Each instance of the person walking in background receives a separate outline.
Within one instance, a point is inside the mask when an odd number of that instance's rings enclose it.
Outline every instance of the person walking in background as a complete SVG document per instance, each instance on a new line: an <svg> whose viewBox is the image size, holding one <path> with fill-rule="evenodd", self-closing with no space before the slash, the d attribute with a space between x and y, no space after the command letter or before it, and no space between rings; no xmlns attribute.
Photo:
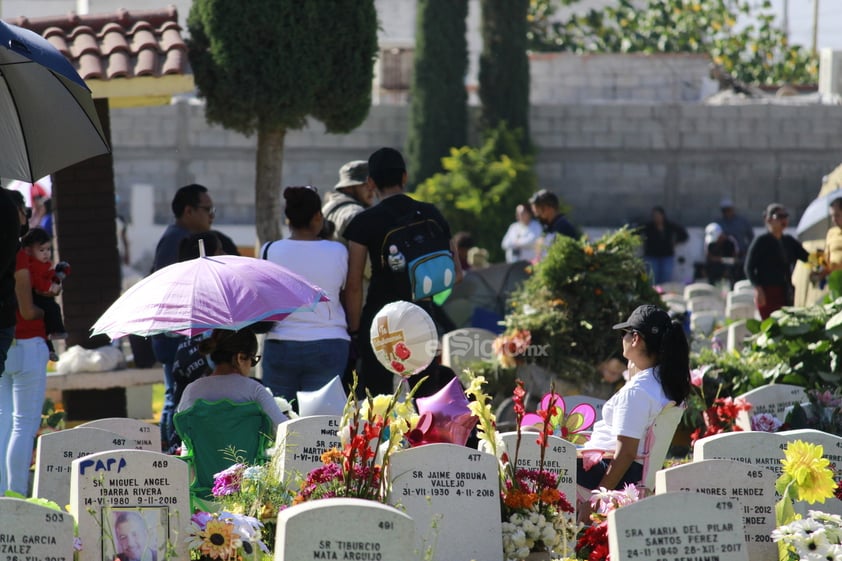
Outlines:
<svg viewBox="0 0 842 561"><path fill-rule="evenodd" d="M830 227L826 235L824 253L826 264L823 274L827 275L837 270L842 269L842 196L831 201L829 208L829 213L834 225Z"/></svg>
<svg viewBox="0 0 842 561"><path fill-rule="evenodd" d="M333 224L333 240L341 242L347 248L348 242L344 235L347 226L356 215L374 204L375 194L375 187L368 183L368 162L363 160L356 160L344 164L339 171L339 180L332 191L325 193L322 211L325 220Z"/></svg>
<svg viewBox="0 0 842 561"><path fill-rule="evenodd" d="M46 388L46 372L49 355L46 343L46 333L43 317L43 310L33 304L30 279L29 258L23 249L19 249L16 255L14 278L17 302L16 321L14 332L15 344L9 348L4 371L0 379L0 455L0 496L8 489L26 496L28 492L30 466L35 439L41 420L41 414ZM23 235L28 229L28 220L21 200L19 206L17 223Z"/></svg>
<svg viewBox="0 0 842 561"><path fill-rule="evenodd" d="M789 214L786 208L778 203L772 203L767 206L764 216L767 232L756 237L749 247L745 263L745 274L755 288L755 301L762 320L766 319L773 312L785 306L792 306L794 298L794 290L791 280L791 275L797 260L807 261L809 255L799 241L783 232L788 225Z"/></svg>
<svg viewBox="0 0 842 561"><path fill-rule="evenodd" d="M320 197L315 188L310 186L288 187L284 190L285 212L291 233L289 238L266 243L260 250L261 257L282 266L299 275L325 292L329 300L317 304L314 310L295 312L274 326L267 335L264 345L263 382L277 396L297 405L297 391L316 391L337 376L342 377L348 364L350 340L343 303L348 267L348 251L341 243L319 238L324 222Z"/></svg>
<svg viewBox="0 0 842 561"><path fill-rule="evenodd" d="M542 233L541 225L534 217L530 206L526 204L521 204L516 207L515 221L509 227L501 242L501 247L505 250L507 263L513 263L519 261L532 261L536 255L536 245Z"/></svg>
<svg viewBox="0 0 842 561"><path fill-rule="evenodd" d="M580 233L566 218L560 211L559 199L554 193L542 188L529 199L533 215L537 218L544 228L544 236L540 243L541 247L538 258L541 259L545 256L546 252L555 239L557 235L561 235L576 239L580 238Z"/></svg>
<svg viewBox="0 0 842 561"><path fill-rule="evenodd" d="M748 220L742 216L736 213L733 201L728 197L724 197L720 202L721 219L717 221L720 225L725 235L733 238L737 243L737 267L735 267L736 276L733 281L741 280L743 277L743 265L750 245L754 238L754 231Z"/></svg>
<svg viewBox="0 0 842 561"><path fill-rule="evenodd" d="M181 242L192 234L210 231L215 217L215 209L207 188L197 184L189 184L178 189L172 201L171 206L175 221L167 227L157 245L153 263L152 272L177 262L179 258L179 250ZM174 396L175 386L172 373L172 367L177 349L184 337L179 335L160 334L152 336L152 347L156 360L163 365L165 392L160 424L162 447L163 452L170 449L175 432L172 420L175 407Z"/></svg>
<svg viewBox="0 0 842 561"><path fill-rule="evenodd" d="M688 235L685 228L667 219L664 208L659 206L652 207L651 220L642 227L641 232L643 239L643 258L651 273L652 284L659 285L671 281L675 260L675 249L676 245L687 241Z"/></svg>
<svg viewBox="0 0 842 561"><path fill-rule="evenodd" d="M724 279L730 280L732 286L736 275L734 271L737 266L737 242L731 237L725 234L719 224L714 222L707 225L705 229L705 254L706 262L705 266L708 282L713 285Z"/></svg>

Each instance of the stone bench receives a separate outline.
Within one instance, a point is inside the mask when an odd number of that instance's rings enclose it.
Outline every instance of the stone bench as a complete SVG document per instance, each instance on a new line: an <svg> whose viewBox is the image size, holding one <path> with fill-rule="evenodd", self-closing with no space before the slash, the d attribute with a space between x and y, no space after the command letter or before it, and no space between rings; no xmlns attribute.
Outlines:
<svg viewBox="0 0 842 561"><path fill-rule="evenodd" d="M47 397L64 404L68 420L90 420L111 416L122 416L139 419L152 419L152 384L163 383L163 371L160 365L152 368L128 369L100 372L79 372L67 374L48 372L46 385ZM96 415L91 415L92 410L96 411Z"/></svg>

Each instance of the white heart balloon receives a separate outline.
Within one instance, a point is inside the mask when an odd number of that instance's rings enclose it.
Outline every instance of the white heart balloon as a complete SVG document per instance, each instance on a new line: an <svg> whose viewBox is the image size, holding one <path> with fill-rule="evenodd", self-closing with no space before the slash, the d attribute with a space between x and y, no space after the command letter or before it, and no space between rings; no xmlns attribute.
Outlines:
<svg viewBox="0 0 842 561"><path fill-rule="evenodd" d="M404 301L398 301L386 305L376 315L370 329L371 344L377 358L387 369L401 376L407 377L419 373L429 366L435 357L438 349L438 340L435 324L427 312L415 304Z"/></svg>

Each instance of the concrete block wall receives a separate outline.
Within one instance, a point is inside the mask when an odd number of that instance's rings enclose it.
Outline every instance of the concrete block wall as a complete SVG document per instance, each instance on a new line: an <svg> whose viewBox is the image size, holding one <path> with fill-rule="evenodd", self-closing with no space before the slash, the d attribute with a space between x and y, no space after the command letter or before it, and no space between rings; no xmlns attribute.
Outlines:
<svg viewBox="0 0 842 561"><path fill-rule="evenodd" d="M766 204L775 199L789 206L797 218L819 191L821 178L842 161L842 106L708 106L692 104L578 104L534 105L531 111L532 139L538 150L536 167L541 187L553 189L572 207L571 218L583 227L611 227L646 220L653 205L663 205L671 218L689 227L702 227L719 216L718 201L726 194L734 200L738 209L759 227L761 213ZM218 210L217 225L242 245L254 244L253 218L256 139L206 124L202 105L182 103L165 107L111 110L116 186L124 216L153 216L155 224L147 224L132 241L134 261L146 262L157 240L155 227L161 230L171 217L169 206L174 189L194 181L209 186ZM379 146L404 147L408 124L407 106L373 106L365 123L347 135L325 134L323 125L313 120L301 131L290 131L286 138L282 185L314 184L323 192L335 185L338 168L346 161L365 158ZM132 198L133 185L151 185L144 196ZM152 205L152 212L135 213L139 205Z"/></svg>
<svg viewBox="0 0 842 561"><path fill-rule="evenodd" d="M706 55L676 54L657 55L615 54L598 54L580 55L568 53L533 53L530 57L530 100L533 105L568 103L580 103L619 102L625 103L646 102L668 103L673 102L696 102L715 92L718 85L709 77L710 60Z"/></svg>

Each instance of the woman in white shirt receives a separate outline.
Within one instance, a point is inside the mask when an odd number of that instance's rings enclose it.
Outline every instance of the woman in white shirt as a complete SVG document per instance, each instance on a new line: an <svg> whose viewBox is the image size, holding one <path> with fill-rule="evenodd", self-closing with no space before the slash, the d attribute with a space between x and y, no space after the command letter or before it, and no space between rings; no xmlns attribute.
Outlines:
<svg viewBox="0 0 842 561"><path fill-rule="evenodd" d="M612 327L623 332L623 355L629 362L630 380L602 406L603 419L595 424L591 439L583 447L577 470L577 484L590 489L601 487L618 490L627 483L636 484L642 479L642 463L636 460L642 455L646 433L663 407L672 401L680 405L690 393L689 347L682 325L672 320L666 312L653 305L643 305L634 310L627 320ZM613 451L613 460L598 460L592 465L587 461L600 451Z"/></svg>
<svg viewBox="0 0 842 561"><path fill-rule="evenodd" d="M519 261L532 261L536 255L536 245L543 234L542 228L539 222L534 219L531 209L528 205L521 204L516 207L516 221L510 225L501 243L501 247L506 251L506 263L513 263Z"/></svg>
<svg viewBox="0 0 842 561"><path fill-rule="evenodd" d="M314 309L295 312L276 324L267 335L264 345L263 382L277 396L283 397L292 403L297 410L297 391L317 391L336 376L342 376L347 366L350 344L343 302L344 291L348 267L348 252L344 245L321 237L324 221L319 194L313 186L288 187L284 190L285 212L291 233L290 237L265 244L259 253L262 257L280 265L299 275L323 290L330 300L318 303Z"/></svg>

